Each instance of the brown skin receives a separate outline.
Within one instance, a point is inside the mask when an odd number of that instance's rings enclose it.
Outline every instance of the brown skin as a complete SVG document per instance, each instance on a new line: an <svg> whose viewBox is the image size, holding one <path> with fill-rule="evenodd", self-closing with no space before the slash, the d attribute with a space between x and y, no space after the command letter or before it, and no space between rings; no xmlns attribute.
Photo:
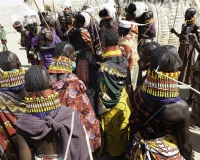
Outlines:
<svg viewBox="0 0 200 160"><path fill-rule="evenodd" d="M44 28L45 27L41 32L39 46L40 44L40 51L42 52L52 49L56 48L54 47L56 46L47 47L45 47L51 44L53 40L53 36L52 36L51 32L47 26L45 24ZM55 22L52 16L48 15L47 15L44 17L46 21L49 26L49 27L53 27L55 24Z"/></svg>
<svg viewBox="0 0 200 160"><path fill-rule="evenodd" d="M21 63L18 58L16 54L11 52L8 58L10 65L10 71L14 69L20 69L21 67ZM24 98L27 94L26 90L25 89L24 87L23 89L22 89L18 91L4 91L7 92L15 97L17 97L23 99L24 99Z"/></svg>
<svg viewBox="0 0 200 160"><path fill-rule="evenodd" d="M64 48L63 49L63 53L60 55L67 57L73 61L75 61L76 57L75 59L74 53L75 51L72 45L70 44L66 44ZM72 73L65 73L63 74L50 74L50 78L52 83L54 83L58 81L71 76L76 76Z"/></svg>
<svg viewBox="0 0 200 160"><path fill-rule="evenodd" d="M189 128L190 118L189 107L187 103L184 101L182 100L178 102L166 105L158 114L162 121L165 123L173 125L176 125L176 136L178 141L178 145L181 153L186 159L187 160L192 160L191 156L192 152L192 148L189 137ZM163 106L164 105L148 98L144 97L142 97L146 103L154 109L157 110Z"/></svg>
<svg viewBox="0 0 200 160"><path fill-rule="evenodd" d="M62 150L62 144L61 139L60 132L57 132L51 131L43 138L39 140L35 140L30 138L30 135L18 128L16 130L16 135L19 148L19 152L20 160L32 160L32 155L31 150L34 149L35 149L36 153L41 155L41 156L45 157L49 155L58 154L58 155L53 158L60 157ZM48 73L46 73L43 69L43 74L45 82L46 89L49 89L51 85L51 82ZM26 83L26 90L29 92L33 92L34 90L29 85L29 83ZM24 80L27 82L29 81L28 77Z"/></svg>
<svg viewBox="0 0 200 160"><path fill-rule="evenodd" d="M189 41L190 45L194 46L194 47L198 52L199 53L200 53L200 43L199 43L196 35L195 34L191 34L189 37ZM198 55L198 58L196 59L200 60L200 55Z"/></svg>

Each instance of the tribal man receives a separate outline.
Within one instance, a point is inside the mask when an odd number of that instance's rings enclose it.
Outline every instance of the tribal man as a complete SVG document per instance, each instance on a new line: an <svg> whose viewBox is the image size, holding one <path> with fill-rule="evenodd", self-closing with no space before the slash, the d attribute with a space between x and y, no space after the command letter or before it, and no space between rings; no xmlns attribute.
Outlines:
<svg viewBox="0 0 200 160"><path fill-rule="evenodd" d="M39 48L41 55L42 53L42 57L44 64L44 66L48 69L51 63L53 58L53 54L56 43L60 42L61 41L52 27L56 26L55 25L55 21L54 18L50 15L45 15L44 18L47 23L48 24L44 23L43 22L44 28L42 28L40 32Z"/></svg>

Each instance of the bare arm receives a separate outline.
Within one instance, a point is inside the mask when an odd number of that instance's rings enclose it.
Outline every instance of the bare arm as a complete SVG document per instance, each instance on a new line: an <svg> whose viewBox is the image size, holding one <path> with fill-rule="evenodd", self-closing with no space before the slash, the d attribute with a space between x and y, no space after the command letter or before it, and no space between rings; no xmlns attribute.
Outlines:
<svg viewBox="0 0 200 160"><path fill-rule="evenodd" d="M46 47L45 46L45 32L43 31L41 31L39 44L40 48L40 52L42 52L52 49L56 48L54 47L56 46Z"/></svg>
<svg viewBox="0 0 200 160"><path fill-rule="evenodd" d="M192 148L189 137L189 125L190 117L189 108L188 106L184 106L182 111L183 117L181 121L179 123L178 121L177 128L177 138L181 153L184 157L185 158L187 159L185 160L192 160L191 153L192 155Z"/></svg>
<svg viewBox="0 0 200 160"><path fill-rule="evenodd" d="M19 149L19 152L20 160L32 160L32 156L31 151L28 144L24 138L24 137L21 133L22 131L21 130L17 128L16 131L16 136Z"/></svg>

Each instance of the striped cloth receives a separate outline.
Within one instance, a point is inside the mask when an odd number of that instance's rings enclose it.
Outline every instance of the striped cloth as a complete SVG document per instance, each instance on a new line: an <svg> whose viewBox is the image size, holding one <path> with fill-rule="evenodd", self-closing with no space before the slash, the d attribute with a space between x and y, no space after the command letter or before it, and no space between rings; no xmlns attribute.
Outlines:
<svg viewBox="0 0 200 160"><path fill-rule="evenodd" d="M145 103L142 97L142 93L143 93L140 87L139 87L135 90L134 95L133 106L132 108L130 120L130 125L133 131L133 133L135 133L140 130L143 125L144 124L155 114L157 110L154 110L152 107ZM149 139L153 139L167 135L173 135L174 131L174 126L170 124L167 124L160 120L159 114L156 114L145 126L145 127L141 136L145 138L144 139L148 140ZM153 132L151 134L147 131L150 127ZM165 105L164 102L163 105Z"/></svg>
<svg viewBox="0 0 200 160"><path fill-rule="evenodd" d="M62 152L64 156L69 137L69 131L71 131L71 124L73 108L62 106L59 111L55 110L50 113L51 114L47 116L43 119L36 117L31 114L25 114L20 117L15 124L16 126L17 127L24 131L28 134L30 134L30 138L37 140L41 139L44 137L52 130L56 131L61 130L61 136L63 144L62 148L63 150ZM75 114L74 121L74 127L71 142L69 149L68 156L67 160L85 160L88 156L89 155L85 137L85 133L82 126L77 114Z"/></svg>

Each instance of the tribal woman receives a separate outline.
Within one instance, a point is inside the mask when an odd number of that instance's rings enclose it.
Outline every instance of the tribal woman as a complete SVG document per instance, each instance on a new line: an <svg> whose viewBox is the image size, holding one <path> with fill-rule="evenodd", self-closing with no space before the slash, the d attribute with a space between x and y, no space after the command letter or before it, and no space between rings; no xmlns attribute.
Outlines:
<svg viewBox="0 0 200 160"><path fill-rule="evenodd" d="M24 88L25 83L24 79L25 71L21 68L21 64L17 56L13 53L9 51L2 51L4 52L0 52L0 60L1 58L0 65L1 70L0 77L0 159L5 160L19 160L18 152L18 148L15 135L16 131L14 125L15 121L26 111L25 105L23 100L26 95L26 92Z"/></svg>
<svg viewBox="0 0 200 160"><path fill-rule="evenodd" d="M104 49L103 53L104 61L100 66L100 68L97 73L96 81L95 102L95 111L101 121L101 127L103 131L103 136L101 148L101 154L103 150L107 152L116 159L121 159L126 150L126 146L128 141L129 129L129 120L131 103L130 102L129 95L131 98L133 90L131 86L130 73L127 60L122 54L120 48L118 44L118 35L114 29L106 29L102 34L102 45Z"/></svg>
<svg viewBox="0 0 200 160"><path fill-rule="evenodd" d="M86 88L84 84L76 75L72 73L73 69L75 69L75 57L74 55L75 51L72 45L64 41L62 41L56 45L53 56L54 57L53 62L52 62L48 71L50 73L50 77L52 82L52 88L57 91L59 92L59 97L62 104L68 107L70 107L77 111L78 114L81 121L82 125L86 127L87 132L92 143L94 149L98 149L100 147L101 137L100 130L99 121L96 117L89 99L86 94Z"/></svg>
<svg viewBox="0 0 200 160"><path fill-rule="evenodd" d="M177 70L182 66L182 62L176 50L173 46L165 45L167 46L162 46L155 49L153 51L150 58L150 68L147 72L147 76L143 85L137 88L134 93L133 106L131 114L130 123L133 135L133 139L131 152L130 157L131 160L144 160L142 159L151 160L165 159L170 160L191 160L192 147L191 146L189 136L189 127L190 117L189 108L186 102L180 99L179 92L178 83L172 79L177 80L181 72Z"/></svg>
<svg viewBox="0 0 200 160"><path fill-rule="evenodd" d="M59 93L54 91L50 89L51 83L49 75L46 69L42 66L31 66L27 71L25 75L26 89L28 91L28 95L25 97L26 109L26 113L19 118L15 124L16 126L16 136L19 148L19 152L20 160L32 160L32 156L36 160L43 160L47 159L56 160L64 160L65 154L67 154L66 160L86 160L89 154L86 142L86 136L84 130L80 121L77 115L72 108L68 107L62 105L59 99ZM67 146L69 146L68 153L67 152Z"/></svg>

